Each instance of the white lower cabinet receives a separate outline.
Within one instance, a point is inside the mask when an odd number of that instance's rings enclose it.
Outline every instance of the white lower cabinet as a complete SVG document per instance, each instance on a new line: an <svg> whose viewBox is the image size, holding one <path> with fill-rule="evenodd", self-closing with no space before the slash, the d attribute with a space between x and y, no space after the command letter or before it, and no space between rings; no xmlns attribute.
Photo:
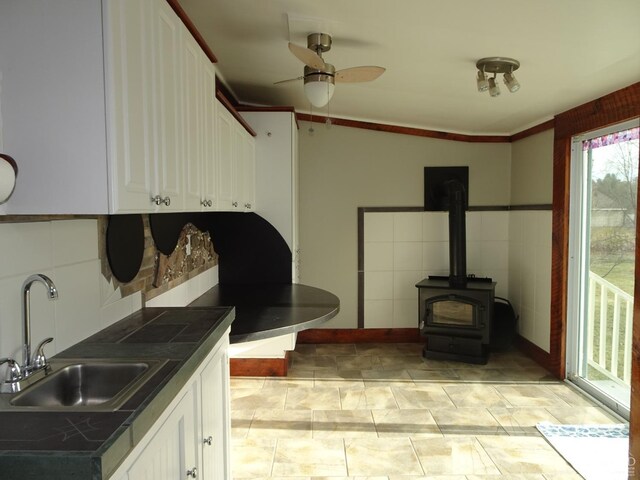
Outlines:
<svg viewBox="0 0 640 480"><path fill-rule="evenodd" d="M207 480L231 479L230 448L230 433L228 335L228 331L197 369L194 374L165 411L159 416L158 420L111 477L111 480L187 480L195 478Z"/></svg>

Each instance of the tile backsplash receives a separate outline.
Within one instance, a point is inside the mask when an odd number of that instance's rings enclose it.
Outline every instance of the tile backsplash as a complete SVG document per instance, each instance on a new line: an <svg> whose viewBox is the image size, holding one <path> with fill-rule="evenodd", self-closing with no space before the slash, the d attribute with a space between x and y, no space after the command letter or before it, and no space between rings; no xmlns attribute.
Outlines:
<svg viewBox="0 0 640 480"><path fill-rule="evenodd" d="M364 328L417 328L418 306L415 284L428 275L449 275L448 212L364 212ZM520 317L519 328L522 335L546 350L549 348L551 255L551 211L471 211L466 213L467 273L482 277L491 277L496 283L496 295L510 300Z"/></svg>
<svg viewBox="0 0 640 480"><path fill-rule="evenodd" d="M23 223L0 223L0 348L0 356L10 356L21 362L22 324L22 284L29 275L42 272L53 280L59 292L58 300L47 300L43 285L37 283L33 285L31 293L31 317L32 341L34 345L46 337L53 336L55 341L47 348L49 356L60 351L141 308L142 302L140 293L123 297L119 290L102 276L99 249L97 219L74 219Z"/></svg>

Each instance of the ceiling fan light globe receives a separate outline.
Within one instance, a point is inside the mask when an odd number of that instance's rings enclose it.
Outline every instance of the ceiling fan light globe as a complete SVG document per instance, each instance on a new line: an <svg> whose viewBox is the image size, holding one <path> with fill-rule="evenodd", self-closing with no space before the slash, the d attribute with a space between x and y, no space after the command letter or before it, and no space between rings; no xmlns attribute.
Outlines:
<svg viewBox="0 0 640 480"><path fill-rule="evenodd" d="M320 108L326 105L330 100L334 92L335 86L334 84L326 81L305 81L304 88L305 95L311 104L316 108Z"/></svg>

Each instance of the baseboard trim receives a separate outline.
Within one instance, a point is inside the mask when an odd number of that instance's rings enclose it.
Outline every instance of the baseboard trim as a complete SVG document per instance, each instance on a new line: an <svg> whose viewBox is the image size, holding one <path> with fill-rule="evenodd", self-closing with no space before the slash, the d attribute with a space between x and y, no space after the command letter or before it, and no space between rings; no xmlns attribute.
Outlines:
<svg viewBox="0 0 640 480"><path fill-rule="evenodd" d="M282 377L286 377L288 372L288 366L290 362L290 352L286 352L285 358L230 358L230 376L245 376Z"/></svg>
<svg viewBox="0 0 640 480"><path fill-rule="evenodd" d="M308 344L347 343L419 343L424 341L421 336L418 328L375 328L373 329L310 329L299 332L297 338L297 343Z"/></svg>
<svg viewBox="0 0 640 480"><path fill-rule="evenodd" d="M516 335L515 340L515 346L535 361L555 375L555 373L552 367L552 361L550 353L547 352L527 339L520 335Z"/></svg>

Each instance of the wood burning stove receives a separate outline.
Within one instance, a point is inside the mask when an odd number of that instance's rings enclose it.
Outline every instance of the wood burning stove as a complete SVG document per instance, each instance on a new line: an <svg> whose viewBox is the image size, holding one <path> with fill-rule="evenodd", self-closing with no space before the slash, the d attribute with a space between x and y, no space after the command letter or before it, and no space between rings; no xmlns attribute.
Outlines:
<svg viewBox="0 0 640 480"><path fill-rule="evenodd" d="M495 282L488 278L468 277L466 270L466 234L465 217L466 191L461 182L454 180L446 182L448 192L450 276L431 276L415 285L419 291L419 326L422 335L426 337L426 344L422 354L426 358L453 360L482 364L486 363L488 358L495 291Z"/></svg>

